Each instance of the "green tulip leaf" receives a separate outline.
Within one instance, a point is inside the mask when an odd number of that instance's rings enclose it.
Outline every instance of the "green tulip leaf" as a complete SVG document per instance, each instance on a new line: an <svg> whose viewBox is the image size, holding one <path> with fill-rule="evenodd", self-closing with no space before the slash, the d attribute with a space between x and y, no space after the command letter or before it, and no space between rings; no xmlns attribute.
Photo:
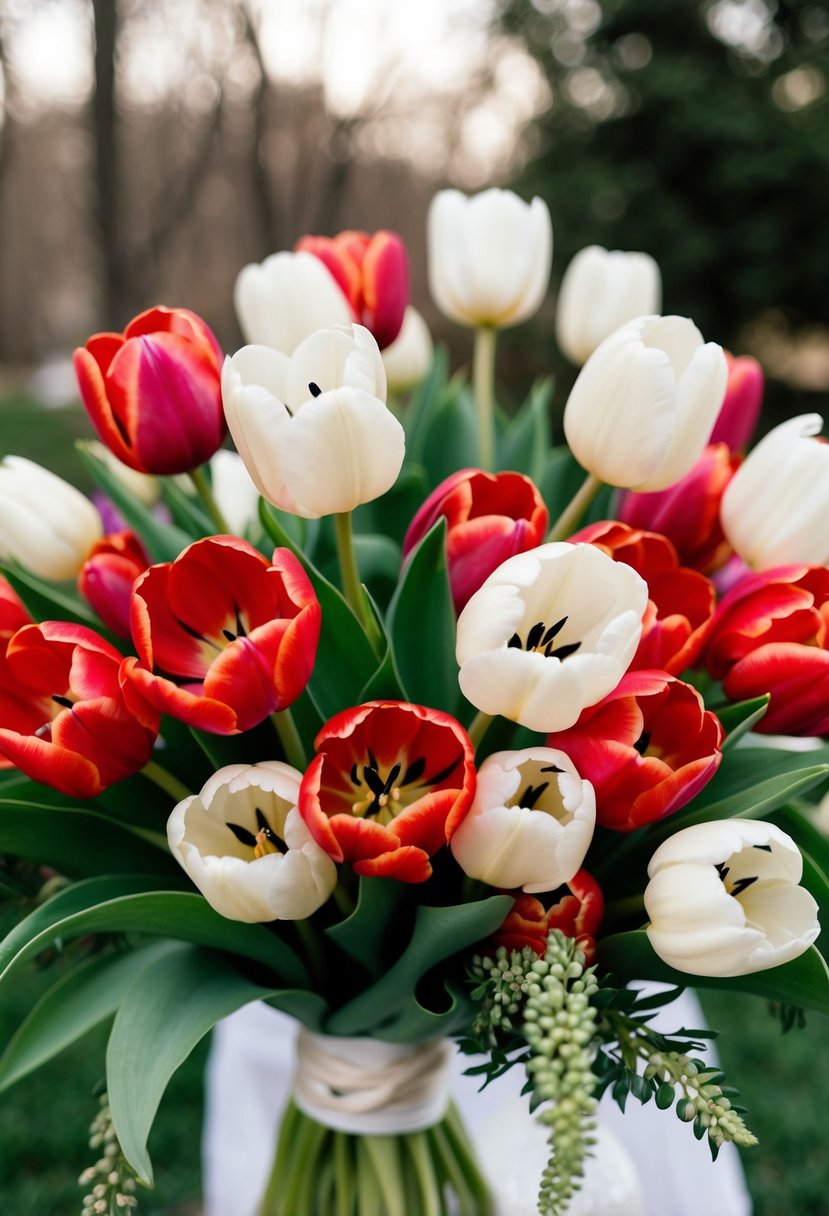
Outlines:
<svg viewBox="0 0 829 1216"><path fill-rule="evenodd" d="M372 1034L389 1023L408 1003L424 976L441 962L488 938L503 922L513 902L510 896L496 895L480 901L447 907L420 906L416 909L414 928L408 944L396 962L376 982L330 1016L326 1029L328 1033L340 1035Z"/></svg>
<svg viewBox="0 0 829 1216"><path fill-rule="evenodd" d="M292 1017L301 1023L308 1029L317 1033L323 1033L325 1016L328 1010L328 1004L322 996L315 992L304 989L284 989L263 997L266 1003Z"/></svg>
<svg viewBox="0 0 829 1216"><path fill-rule="evenodd" d="M412 897L409 885L392 879L364 876L360 880L357 906L349 917L325 930L326 935L352 959L363 965L373 977L377 978L395 955L397 943L409 932L412 912L406 913L406 904L411 905Z"/></svg>
<svg viewBox="0 0 829 1216"><path fill-rule="evenodd" d="M420 542L410 558L389 607L388 624L396 662L403 684L414 702L438 708L456 715L461 699L455 655L456 621L449 581L445 549L446 521L442 517Z"/></svg>
<svg viewBox="0 0 829 1216"><path fill-rule="evenodd" d="M474 402L468 388L448 397L435 409L423 445L422 462L427 472L432 489L460 468L478 467L480 462L478 439L478 426Z"/></svg>
<svg viewBox="0 0 829 1216"><path fill-rule="evenodd" d="M154 562L166 562L174 560L195 538L179 528L157 519L150 509L138 501L125 487L117 475L101 460L92 453L84 442L79 442L76 446L86 470L98 486L114 503L129 525L140 537Z"/></svg>
<svg viewBox="0 0 829 1216"><path fill-rule="evenodd" d="M737 741L753 728L766 713L770 699L770 693L765 695L738 703L733 703L717 706L708 706L718 717L726 733L722 748L724 753L732 748Z"/></svg>
<svg viewBox="0 0 829 1216"><path fill-rule="evenodd" d="M89 877L114 871L129 873L155 873L165 875L176 884L182 871L170 854L163 833L153 842L99 813L77 806L51 806L9 798L4 791L0 801L0 851L53 867L69 877Z"/></svg>
<svg viewBox="0 0 829 1216"><path fill-rule="evenodd" d="M550 403L554 384L552 377L544 377L533 385L525 401L515 416L509 421L505 430L498 440L497 469L502 470L522 471L539 486L543 477L546 457L551 445Z"/></svg>
<svg viewBox="0 0 829 1216"><path fill-rule="evenodd" d="M195 493L187 493L174 477L160 477L159 482L162 499L170 511L174 525L195 539L216 534L215 525L203 508L200 500Z"/></svg>
<svg viewBox="0 0 829 1216"><path fill-rule="evenodd" d="M436 411L445 399L448 381L449 358L447 348L441 345L435 349L432 365L425 378L413 393L403 415L403 424L406 436L406 464L421 461L424 443Z"/></svg>
<svg viewBox="0 0 829 1216"><path fill-rule="evenodd" d="M829 970L823 957L814 946L792 961L779 966L742 976L722 978L690 975L677 971L661 960L650 944L645 929L610 936L599 942L599 965L602 970L610 973L619 981L626 982L636 979L654 980L684 987L711 988L749 993L771 1000L829 1014Z"/></svg>
<svg viewBox="0 0 829 1216"><path fill-rule="evenodd" d="M469 985L447 977L441 985L435 987L440 1009L429 1008L414 993L410 993L395 1015L372 1033L374 1037L388 1042L409 1043L419 1042L441 1037L447 1037L467 1032L477 1009L471 998Z"/></svg>
<svg viewBox="0 0 829 1216"><path fill-rule="evenodd" d="M273 994L243 976L230 961L214 951L184 947L174 950L139 975L125 993L113 1023L107 1050L107 1088L110 1108L122 1152L144 1185L152 1186L152 1167L147 1150L147 1139L160 1102L171 1076L218 1021L250 1002Z"/></svg>
<svg viewBox="0 0 829 1216"><path fill-rule="evenodd" d="M127 989L140 972L157 963L178 946L165 940L136 950L112 952L93 956L77 964L43 995L13 1035L0 1058L0 1093L57 1055L115 1013Z"/></svg>
<svg viewBox="0 0 829 1216"><path fill-rule="evenodd" d="M265 965L289 983L300 985L308 982L303 960L282 939L261 925L231 921L215 912L201 895L191 892L152 889L136 890L139 879L134 880L132 893L100 898L105 880L91 880L78 884L57 896L18 925L0 945L0 988L10 980L22 963L60 942L89 933L136 933L173 938L226 951ZM78 892L79 909L69 911L61 904L62 915L56 920L55 902L73 892ZM120 883L129 889L129 876L109 878L109 889ZM83 896L96 898L94 904L83 906ZM37 920L38 913L43 913L43 928ZM14 937L25 929L21 941ZM9 938L15 939L7 949Z"/></svg>

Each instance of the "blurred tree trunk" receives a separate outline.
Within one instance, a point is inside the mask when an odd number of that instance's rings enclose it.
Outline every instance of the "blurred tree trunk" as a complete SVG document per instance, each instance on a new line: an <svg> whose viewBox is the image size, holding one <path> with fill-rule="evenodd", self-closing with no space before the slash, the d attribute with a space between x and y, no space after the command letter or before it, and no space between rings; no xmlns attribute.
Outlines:
<svg viewBox="0 0 829 1216"><path fill-rule="evenodd" d="M251 98L251 110L253 117L253 129L251 139L250 168L259 232L258 246L263 257L281 248L285 240L285 236L263 152L269 124L268 111L271 90L267 71L261 49L255 18L248 4L243 0L240 6L244 36L257 64L259 79Z"/></svg>
<svg viewBox="0 0 829 1216"><path fill-rule="evenodd" d="M122 187L118 142L116 95L116 59L120 22L119 0L92 0L94 27L94 89L92 103L94 158L94 210L100 248L102 272L102 310L107 328L119 328L127 320L130 309L127 299L129 277L120 222Z"/></svg>

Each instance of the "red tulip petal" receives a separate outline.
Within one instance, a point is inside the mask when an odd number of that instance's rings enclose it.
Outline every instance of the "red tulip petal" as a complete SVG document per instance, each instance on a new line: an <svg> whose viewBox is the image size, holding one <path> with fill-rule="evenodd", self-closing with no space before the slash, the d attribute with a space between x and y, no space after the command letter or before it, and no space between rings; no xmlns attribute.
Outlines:
<svg viewBox="0 0 829 1216"><path fill-rule="evenodd" d="M367 324L381 349L389 345L399 334L410 295L408 255L404 243L397 234L386 231L376 233L368 247L362 264L363 304Z"/></svg>
<svg viewBox="0 0 829 1216"><path fill-rule="evenodd" d="M83 799L95 797L103 790L97 768L83 756L31 735L23 736L7 729L0 729L0 750L9 761L33 780L40 781L74 798Z"/></svg>
<svg viewBox="0 0 829 1216"><path fill-rule="evenodd" d="M137 663L122 668L122 676L127 685L134 684L138 693L159 711L185 722L189 725L211 733L224 734L237 733L236 716L232 708L212 698L200 694L201 685L194 685L193 690L178 686L171 681L154 675ZM132 711L135 704L125 687L125 698Z"/></svg>
<svg viewBox="0 0 829 1216"><path fill-rule="evenodd" d="M395 880L410 883L426 882L432 873L432 866L426 853L415 847L405 846L377 857L356 862L353 867L355 873L361 876L394 878Z"/></svg>

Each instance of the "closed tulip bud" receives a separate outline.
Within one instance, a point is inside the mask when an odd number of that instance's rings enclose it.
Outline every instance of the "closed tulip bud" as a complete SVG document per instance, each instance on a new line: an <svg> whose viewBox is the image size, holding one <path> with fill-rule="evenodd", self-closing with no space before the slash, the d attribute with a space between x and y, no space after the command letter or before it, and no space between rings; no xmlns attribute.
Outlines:
<svg viewBox="0 0 829 1216"><path fill-rule="evenodd" d="M689 473L669 488L655 492L629 492L621 495L617 511L618 519L633 527L663 534L672 542L682 565L707 573L724 565L732 551L724 536L720 520L720 506L724 492L741 460L724 442L708 445Z"/></svg>
<svg viewBox="0 0 829 1216"><path fill-rule="evenodd" d="M234 290L234 304L241 331L247 343L270 347L289 355L315 331L337 325L348 325L356 319L353 309L331 273L318 258L307 252L292 252L284 251L269 256L262 264L248 264L238 275Z"/></svg>
<svg viewBox="0 0 829 1216"><path fill-rule="evenodd" d="M18 456L5 456L0 463L0 556L16 560L42 578L59 581L75 578L91 549L103 534L102 521L96 508L80 491L34 462Z"/></svg>
<svg viewBox="0 0 829 1216"><path fill-rule="evenodd" d="M574 724L585 707L596 703L617 685L637 650L648 595L646 582L627 565L616 562L591 544L550 543L508 559L494 571L469 601L458 619L456 652L461 690L472 704L487 714L499 714L539 732L562 730Z"/></svg>
<svg viewBox="0 0 829 1216"><path fill-rule="evenodd" d="M405 393L417 386L424 378L429 370L433 357L433 344L431 334L420 312L411 305L406 308L399 335L382 352L389 390L393 393Z"/></svg>
<svg viewBox="0 0 829 1216"><path fill-rule="evenodd" d="M448 318L463 325L505 328L519 324L537 311L548 287L552 256L552 228L548 206L537 196L529 205L512 192L493 188L469 197L456 190L443 190L433 198L428 215L427 247L430 290L435 303Z"/></svg>
<svg viewBox="0 0 829 1216"><path fill-rule="evenodd" d="M212 492L220 512L233 533L241 535L258 517L259 492L252 480L242 459L237 453L223 448L210 461Z"/></svg>
<svg viewBox="0 0 829 1216"><path fill-rule="evenodd" d="M409 274L408 255L402 239L394 232L380 231L372 235L358 231L345 231L335 237L305 236L296 244L297 251L307 251L321 260L333 276L353 310L355 318L372 333L381 349L390 346L400 332L409 298Z"/></svg>
<svg viewBox="0 0 829 1216"><path fill-rule="evenodd" d="M752 567L761 570L789 563L826 564L829 559L829 445L818 437L824 421L820 415L808 414L787 420L768 433L749 454L730 482L722 500L721 519L726 537L739 556Z"/></svg>
<svg viewBox="0 0 829 1216"><path fill-rule="evenodd" d="M541 543L546 532L548 513L540 493L530 479L516 472L486 473L480 469L461 470L444 480L425 501L410 524L403 542L404 560L441 516L447 520L446 548L450 582L456 611L460 612L471 596L503 561L517 553L533 549Z"/></svg>
<svg viewBox="0 0 829 1216"><path fill-rule="evenodd" d="M105 333L94 335L74 353L74 364L83 403L101 440L120 461L137 472L162 475L187 472L206 462L221 445L225 434L220 382L222 352L213 334L201 318L188 310L157 307L135 317L121 334Z"/></svg>
<svg viewBox="0 0 829 1216"><path fill-rule="evenodd" d="M668 816L687 804L714 776L723 757L720 749L724 733L718 718L706 708L697 690L661 671L630 671L603 701L584 712L575 727L548 736L548 745L564 750L595 790L598 824L619 831L629 831Z"/></svg>
<svg viewBox="0 0 829 1216"><path fill-rule="evenodd" d="M385 493L395 483L403 461L405 438L401 425L385 405L386 384L383 364L376 342L364 327L354 326L348 329L323 330L305 340L291 358L262 346L247 346L226 360L223 378L225 409L231 434L258 492L279 508L306 518L346 512Z"/></svg>
<svg viewBox="0 0 829 1216"><path fill-rule="evenodd" d="M612 251L594 245L581 250L572 260L563 277L559 293L556 320L557 341L562 351L574 364L581 365L606 338L625 323L639 317L658 313L661 305L661 277L656 261L647 253Z"/></svg>
<svg viewBox="0 0 829 1216"><path fill-rule="evenodd" d="M534 747L515 752L499 752L488 757L478 769L477 789L472 806L450 841L453 855L465 874L495 887L532 893L551 891L573 878L581 865L591 841L595 823L595 799L590 783L581 779L572 761L561 751L543 747Z"/></svg>
<svg viewBox="0 0 829 1216"><path fill-rule="evenodd" d="M580 464L597 478L614 486L644 490L661 490L675 483L692 469L705 447L724 396L728 372L721 346L704 342L696 326L687 318L649 316L627 323L603 341L586 362L573 387L565 407L564 428L567 441Z"/></svg>
<svg viewBox="0 0 829 1216"><path fill-rule="evenodd" d="M167 832L171 852L213 908L223 917L248 923L306 919L327 901L336 883L336 866L311 836L297 809L301 774L283 762L267 761L252 765L236 764L219 769L198 793L179 803L168 819Z"/></svg>
<svg viewBox="0 0 829 1216"><path fill-rule="evenodd" d="M722 406L708 443L726 443L732 451L742 451L750 442L758 420L763 398L765 383L762 367L757 360L749 356L736 357L726 351L725 356L728 369L727 387Z"/></svg>
<svg viewBox="0 0 829 1216"><path fill-rule="evenodd" d="M659 847L648 865L649 882L644 895L646 911L651 921L646 933L654 950L668 965L686 974L719 977L744 975L780 965L802 955L818 937L817 903L800 884L803 859L791 838L771 823L733 819L694 825L678 832Z"/></svg>
<svg viewBox="0 0 829 1216"><path fill-rule="evenodd" d="M131 530L125 530L105 537L93 547L79 574L78 587L81 594L93 608L107 628L120 637L130 638L130 608L132 587L135 581L149 566L150 559L139 539Z"/></svg>

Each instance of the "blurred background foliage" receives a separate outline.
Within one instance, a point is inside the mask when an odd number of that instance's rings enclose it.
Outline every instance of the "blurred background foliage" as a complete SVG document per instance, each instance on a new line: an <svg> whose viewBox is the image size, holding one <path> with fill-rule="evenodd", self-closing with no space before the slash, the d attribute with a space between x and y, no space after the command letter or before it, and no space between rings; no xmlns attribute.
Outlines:
<svg viewBox="0 0 829 1216"><path fill-rule="evenodd" d="M498 363L503 398L517 401L534 375L558 372L560 401L573 372L556 356L552 333L556 286L571 256L586 243L649 251L663 269L665 309L694 317L705 336L761 358L770 380L768 417L825 407L829 378L829 241L825 236L829 182L829 3L819 0L420 0L416 6L372 0L53 0L0 0L0 417L4 450L25 454L78 481L72 439L90 433L66 370L65 354L95 330L120 328L136 312L155 303L188 306L205 316L227 349L240 343L231 303L233 281L243 263L291 246L302 233L390 227L402 232L412 255L414 301L460 363L470 357L469 335L452 332L429 303L424 266L426 207L436 188L449 184L471 191L494 183L543 196L552 208L556 241L552 292L537 319L503 335ZM784 1038L759 1001L705 998L725 1063L741 1090L762 1148L744 1155L757 1216L822 1216L829 1180L822 1140L822 1098L829 1081L820 1022ZM12 1092L0 1107L0 1209L9 1216L68 1216L77 1209L75 1177L89 1161L85 1132L94 1112L105 1035L97 1034ZM197 1166L203 1050L180 1075L162 1107L155 1145L160 1187L141 1209L148 1214L198 1212ZM35 974L0 1028L0 1042L42 985Z"/></svg>

